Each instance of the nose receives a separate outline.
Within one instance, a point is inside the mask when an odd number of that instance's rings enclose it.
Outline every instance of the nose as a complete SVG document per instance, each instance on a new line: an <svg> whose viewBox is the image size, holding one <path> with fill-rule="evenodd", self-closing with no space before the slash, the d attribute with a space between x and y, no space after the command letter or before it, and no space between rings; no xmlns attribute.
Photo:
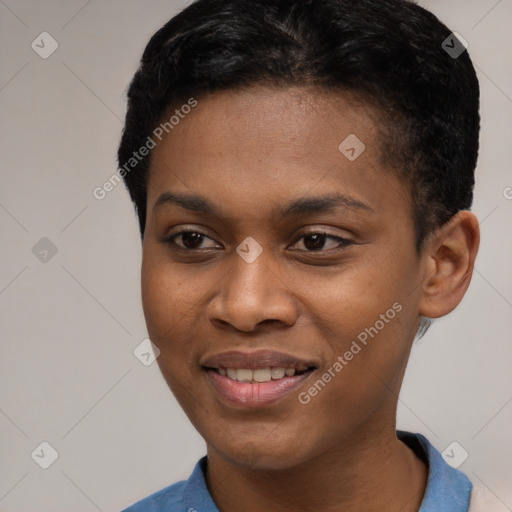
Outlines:
<svg viewBox="0 0 512 512"><path fill-rule="evenodd" d="M297 321L298 313L290 282L277 267L271 260L273 255L264 251L253 263L248 263L236 253L233 254L233 263L225 277L219 284L219 289L207 306L207 313L210 321L218 327L230 326L239 331L250 332L258 330L263 323L278 324L289 327Z"/></svg>

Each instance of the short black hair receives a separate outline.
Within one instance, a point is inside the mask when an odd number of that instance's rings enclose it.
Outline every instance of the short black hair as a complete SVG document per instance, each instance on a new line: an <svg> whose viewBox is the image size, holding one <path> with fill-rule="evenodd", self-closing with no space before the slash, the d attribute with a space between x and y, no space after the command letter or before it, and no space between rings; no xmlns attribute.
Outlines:
<svg viewBox="0 0 512 512"><path fill-rule="evenodd" d="M184 9L154 34L144 51L139 67L129 87L126 120L118 152L119 168L128 162L172 109L189 100L213 92L261 85L274 87L307 86L354 95L378 110L381 120L381 160L392 167L409 184L415 227L416 247L419 251L425 238L459 211L471 208L479 141L479 83L467 50L457 56L447 51L443 43L449 41L448 46L460 45L451 32L434 14L407 0L227 0L197 0ZM146 189L151 154L138 159L136 168L122 174L139 218L140 232L143 239L146 216Z"/></svg>

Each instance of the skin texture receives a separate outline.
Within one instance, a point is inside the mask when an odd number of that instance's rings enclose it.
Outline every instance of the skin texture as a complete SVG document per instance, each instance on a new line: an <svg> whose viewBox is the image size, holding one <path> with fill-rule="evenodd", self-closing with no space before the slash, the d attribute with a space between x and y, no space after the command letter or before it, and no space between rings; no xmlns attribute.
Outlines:
<svg viewBox="0 0 512 512"><path fill-rule="evenodd" d="M311 511L418 511L425 488L428 468L394 435L397 400L412 342L422 315L433 318L447 314L460 302L469 284L479 241L477 219L469 212L462 212L430 238L419 256L416 249L408 187L381 165L376 112L341 95L305 88L275 89L256 87L251 89L226 91L198 98L198 106L153 149L148 186L148 211L143 249L142 280L143 306L150 338L162 352L157 362L171 390L208 446L207 484L221 512L244 510L250 512L294 510ZM273 405L251 410L229 406L216 396L200 363L208 357L230 350L250 351L260 349L276 350L314 361L317 368L301 388ZM297 400L298 393L306 390L346 352L357 335L374 324L396 302L403 308L306 406ZM369 208L340 207L337 211L280 218L276 210L293 199L338 193L363 203ZM221 216L198 214L168 203L153 207L163 192L197 194L216 204ZM367 148L355 161L349 161L337 148L349 134L356 134ZM250 235L264 250L253 263L247 264L235 250ZM185 230L206 235L186 250L186 239L178 235L174 246L167 238ZM328 238L314 246L311 235L322 231L352 241L346 245Z"/></svg>

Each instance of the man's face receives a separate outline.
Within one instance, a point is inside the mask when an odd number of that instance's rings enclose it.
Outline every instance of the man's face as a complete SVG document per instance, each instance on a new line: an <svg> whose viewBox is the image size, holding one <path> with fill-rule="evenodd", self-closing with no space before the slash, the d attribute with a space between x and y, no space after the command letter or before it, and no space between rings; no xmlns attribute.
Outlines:
<svg viewBox="0 0 512 512"><path fill-rule="evenodd" d="M158 364L173 393L210 448L234 463L264 468L286 468L303 463L344 444L394 425L397 398L412 340L417 328L422 261L415 252L411 205L407 188L379 162L380 142L370 109L352 104L342 97L312 90L255 88L244 91L227 91L204 98L153 150L148 187L147 220L143 250L142 281L143 306L150 338L161 351ZM196 196L214 208L209 212L199 201L175 202L162 194ZM323 199L339 197L329 205Z"/></svg>

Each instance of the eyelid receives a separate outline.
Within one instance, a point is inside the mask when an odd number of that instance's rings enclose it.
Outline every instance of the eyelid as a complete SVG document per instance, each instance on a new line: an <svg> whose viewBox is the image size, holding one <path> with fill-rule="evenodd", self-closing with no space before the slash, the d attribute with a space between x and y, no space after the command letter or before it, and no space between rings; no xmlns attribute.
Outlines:
<svg viewBox="0 0 512 512"><path fill-rule="evenodd" d="M172 230L168 230L164 236L165 239L168 239L184 233L197 233L202 235L211 239L212 237L205 232L202 228L194 225L180 225L178 231L172 233Z"/></svg>
<svg viewBox="0 0 512 512"><path fill-rule="evenodd" d="M328 239L338 242L338 247L327 249L314 250L300 249L291 249L299 252L324 254L341 251L347 247L356 243L354 240L331 233L324 228L311 228L308 230L304 230L297 236L292 244L292 246L296 244L304 237L310 235L320 235L324 236ZM172 244L175 248L183 250L191 253L195 252L207 251L215 249L211 247L194 249L189 249L178 244L173 240L176 238L185 233L195 233L200 235L206 239L208 239L219 245L222 245L199 228L191 226L189 227L185 226L175 233L167 235L163 238L163 243Z"/></svg>
<svg viewBox="0 0 512 512"><path fill-rule="evenodd" d="M339 233L334 233L329 231L328 228L320 227L316 227L318 228L312 227L314 228L305 229L299 233L298 238L309 235L321 234L330 237L348 241L352 241L348 236L344 236Z"/></svg>
<svg viewBox="0 0 512 512"><path fill-rule="evenodd" d="M218 245L222 245L217 242L217 241L200 229L193 227L188 228L186 227L181 229L175 233L165 235L162 240L163 243L168 244L172 244L179 249L181 249L190 252L198 252L206 250L210 250L214 248L194 249L189 249L177 244L174 239L185 233L193 233L202 235L202 237L206 238L212 241Z"/></svg>
<svg viewBox="0 0 512 512"><path fill-rule="evenodd" d="M300 250L300 252L324 254L332 252L336 252L342 250L347 246L357 244L354 240L349 238L331 233L324 229L319 228L301 232L297 237L292 245L294 245L300 241L304 237L310 235L322 235L331 240L338 242L339 246L335 248L327 249L322 249L317 251L311 250Z"/></svg>

